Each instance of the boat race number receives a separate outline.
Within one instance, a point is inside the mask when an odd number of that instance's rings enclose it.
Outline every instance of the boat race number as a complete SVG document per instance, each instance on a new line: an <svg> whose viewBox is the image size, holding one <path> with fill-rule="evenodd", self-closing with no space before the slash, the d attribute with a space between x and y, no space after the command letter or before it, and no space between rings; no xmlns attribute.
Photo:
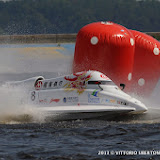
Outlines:
<svg viewBox="0 0 160 160"><path fill-rule="evenodd" d="M32 92L31 93L31 100L34 101L35 100L35 96L36 92L34 91Z"/></svg>
<svg viewBox="0 0 160 160"><path fill-rule="evenodd" d="M39 90L42 86L42 84L43 86L42 81L38 81L35 87L36 90Z"/></svg>

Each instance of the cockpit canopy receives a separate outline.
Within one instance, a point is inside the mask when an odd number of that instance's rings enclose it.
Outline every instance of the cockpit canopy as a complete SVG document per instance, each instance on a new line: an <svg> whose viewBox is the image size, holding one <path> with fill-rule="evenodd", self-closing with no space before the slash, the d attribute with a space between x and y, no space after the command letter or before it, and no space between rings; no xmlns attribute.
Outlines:
<svg viewBox="0 0 160 160"><path fill-rule="evenodd" d="M100 81L88 81L88 85L116 85L112 82L114 81L104 81L98 80Z"/></svg>
<svg viewBox="0 0 160 160"><path fill-rule="evenodd" d="M113 86L115 89L118 89L118 85L117 87L114 82L112 80L102 73L96 71L92 71L92 75L91 79L88 80L87 84L87 88L89 89L96 88L94 89L108 90L111 86L113 90ZM125 88L125 84L120 84L121 89L123 90ZM91 72L90 70L89 72Z"/></svg>

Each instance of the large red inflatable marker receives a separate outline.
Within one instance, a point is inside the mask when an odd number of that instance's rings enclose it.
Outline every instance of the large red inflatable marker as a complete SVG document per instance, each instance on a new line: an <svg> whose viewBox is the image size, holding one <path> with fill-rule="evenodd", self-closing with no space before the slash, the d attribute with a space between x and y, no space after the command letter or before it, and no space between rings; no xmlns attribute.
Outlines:
<svg viewBox="0 0 160 160"><path fill-rule="evenodd" d="M157 84L160 77L160 44L157 40L150 36L140 32L132 30L130 30L134 36L135 38L135 53L134 60L132 82L131 91L140 95L150 95L153 91Z"/></svg>
<svg viewBox="0 0 160 160"><path fill-rule="evenodd" d="M135 93L141 95L150 95L154 90L160 78L160 43L152 37L140 32L136 31L130 30L120 25L110 22L98 22L87 25L80 30L77 36L75 51L73 67L73 72L92 70L96 70L102 72L108 76L119 86L121 82L127 85L125 91Z"/></svg>
<svg viewBox="0 0 160 160"><path fill-rule="evenodd" d="M135 41L134 37L129 30L122 26L111 22L95 22L97 23L92 23L83 27L79 32L77 36L75 50L74 58L73 71L74 73L79 71L96 70L102 72L108 76L118 85L121 83L125 83L126 85L127 86L132 77L132 70L134 57Z"/></svg>

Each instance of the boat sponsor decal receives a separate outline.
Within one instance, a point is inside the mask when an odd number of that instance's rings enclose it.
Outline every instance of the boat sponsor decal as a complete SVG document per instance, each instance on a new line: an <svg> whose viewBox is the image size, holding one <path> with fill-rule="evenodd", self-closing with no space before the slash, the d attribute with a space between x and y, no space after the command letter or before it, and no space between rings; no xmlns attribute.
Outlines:
<svg viewBox="0 0 160 160"><path fill-rule="evenodd" d="M41 99L40 98L39 103L47 103L47 99Z"/></svg>
<svg viewBox="0 0 160 160"><path fill-rule="evenodd" d="M105 102L109 103L111 101L109 99L105 99Z"/></svg>
<svg viewBox="0 0 160 160"><path fill-rule="evenodd" d="M49 100L48 101L46 97L45 99L39 99L39 103L45 103L50 104L55 102L56 103L57 103L61 100L60 99L56 99L52 98Z"/></svg>
<svg viewBox="0 0 160 160"><path fill-rule="evenodd" d="M110 103L115 103L116 101L117 100L111 99L110 98Z"/></svg>
<svg viewBox="0 0 160 160"><path fill-rule="evenodd" d="M64 104L65 103L67 102L66 97L63 98L63 99Z"/></svg>
<svg viewBox="0 0 160 160"><path fill-rule="evenodd" d="M77 97L64 97L63 100L64 103L72 103L80 101L79 100L79 98Z"/></svg>
<svg viewBox="0 0 160 160"><path fill-rule="evenodd" d="M101 103L105 104L106 103L116 103L116 100L112 99L108 99L102 98L101 101Z"/></svg>
<svg viewBox="0 0 160 160"><path fill-rule="evenodd" d="M106 80L110 80L106 75L102 74L101 73L100 77Z"/></svg>
<svg viewBox="0 0 160 160"><path fill-rule="evenodd" d="M48 82L44 82L44 83L43 87L46 88L47 88L47 86Z"/></svg>
<svg viewBox="0 0 160 160"><path fill-rule="evenodd" d="M54 87L57 87L58 82L56 82L58 81L54 82Z"/></svg>
<svg viewBox="0 0 160 160"><path fill-rule="evenodd" d="M59 84L59 86L62 86L63 82L64 81L60 81Z"/></svg>
<svg viewBox="0 0 160 160"><path fill-rule="evenodd" d="M94 90L92 94L93 96L98 97L98 93L99 91L98 90Z"/></svg>
<svg viewBox="0 0 160 160"><path fill-rule="evenodd" d="M53 88L62 86L63 82L64 81L54 81L56 82L50 81L45 81L43 85L43 88L47 88L47 87L49 88Z"/></svg>
<svg viewBox="0 0 160 160"><path fill-rule="evenodd" d="M101 103L110 103L110 100L108 99L103 99L102 98Z"/></svg>
<svg viewBox="0 0 160 160"><path fill-rule="evenodd" d="M123 105L127 105L127 102L123 101L117 101L117 104Z"/></svg>
<svg viewBox="0 0 160 160"><path fill-rule="evenodd" d="M100 98L98 97L96 97L88 93L88 103L99 104L100 102Z"/></svg>
<svg viewBox="0 0 160 160"><path fill-rule="evenodd" d="M38 81L35 86L35 89L38 90L43 86L43 82L42 81Z"/></svg>
<svg viewBox="0 0 160 160"><path fill-rule="evenodd" d="M52 98L50 101L50 103L54 102L58 103L60 100L61 99L56 99Z"/></svg>
<svg viewBox="0 0 160 160"><path fill-rule="evenodd" d="M64 79L68 81L64 86L65 89L63 90L68 91L72 91L77 90L77 92L79 95L83 93L85 90L87 86L87 85L86 81L87 83L91 78L91 72L88 76L87 73L88 72L82 72L80 73L76 73L71 76L65 76Z"/></svg>
<svg viewBox="0 0 160 160"><path fill-rule="evenodd" d="M49 81L49 88L51 88L53 84L52 80L50 83Z"/></svg>

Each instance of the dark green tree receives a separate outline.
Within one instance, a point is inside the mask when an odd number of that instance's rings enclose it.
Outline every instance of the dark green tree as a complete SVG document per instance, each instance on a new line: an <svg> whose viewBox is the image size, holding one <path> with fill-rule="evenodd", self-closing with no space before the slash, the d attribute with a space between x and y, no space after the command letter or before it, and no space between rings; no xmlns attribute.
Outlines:
<svg viewBox="0 0 160 160"><path fill-rule="evenodd" d="M139 30L144 32L149 31L160 31L160 2L156 0L147 0L143 1L129 0L83 0L13 0L6 2L0 1L0 34L25 34L62 33L77 33L80 28L89 23L99 21L112 21L118 23L127 27L128 28Z"/></svg>

